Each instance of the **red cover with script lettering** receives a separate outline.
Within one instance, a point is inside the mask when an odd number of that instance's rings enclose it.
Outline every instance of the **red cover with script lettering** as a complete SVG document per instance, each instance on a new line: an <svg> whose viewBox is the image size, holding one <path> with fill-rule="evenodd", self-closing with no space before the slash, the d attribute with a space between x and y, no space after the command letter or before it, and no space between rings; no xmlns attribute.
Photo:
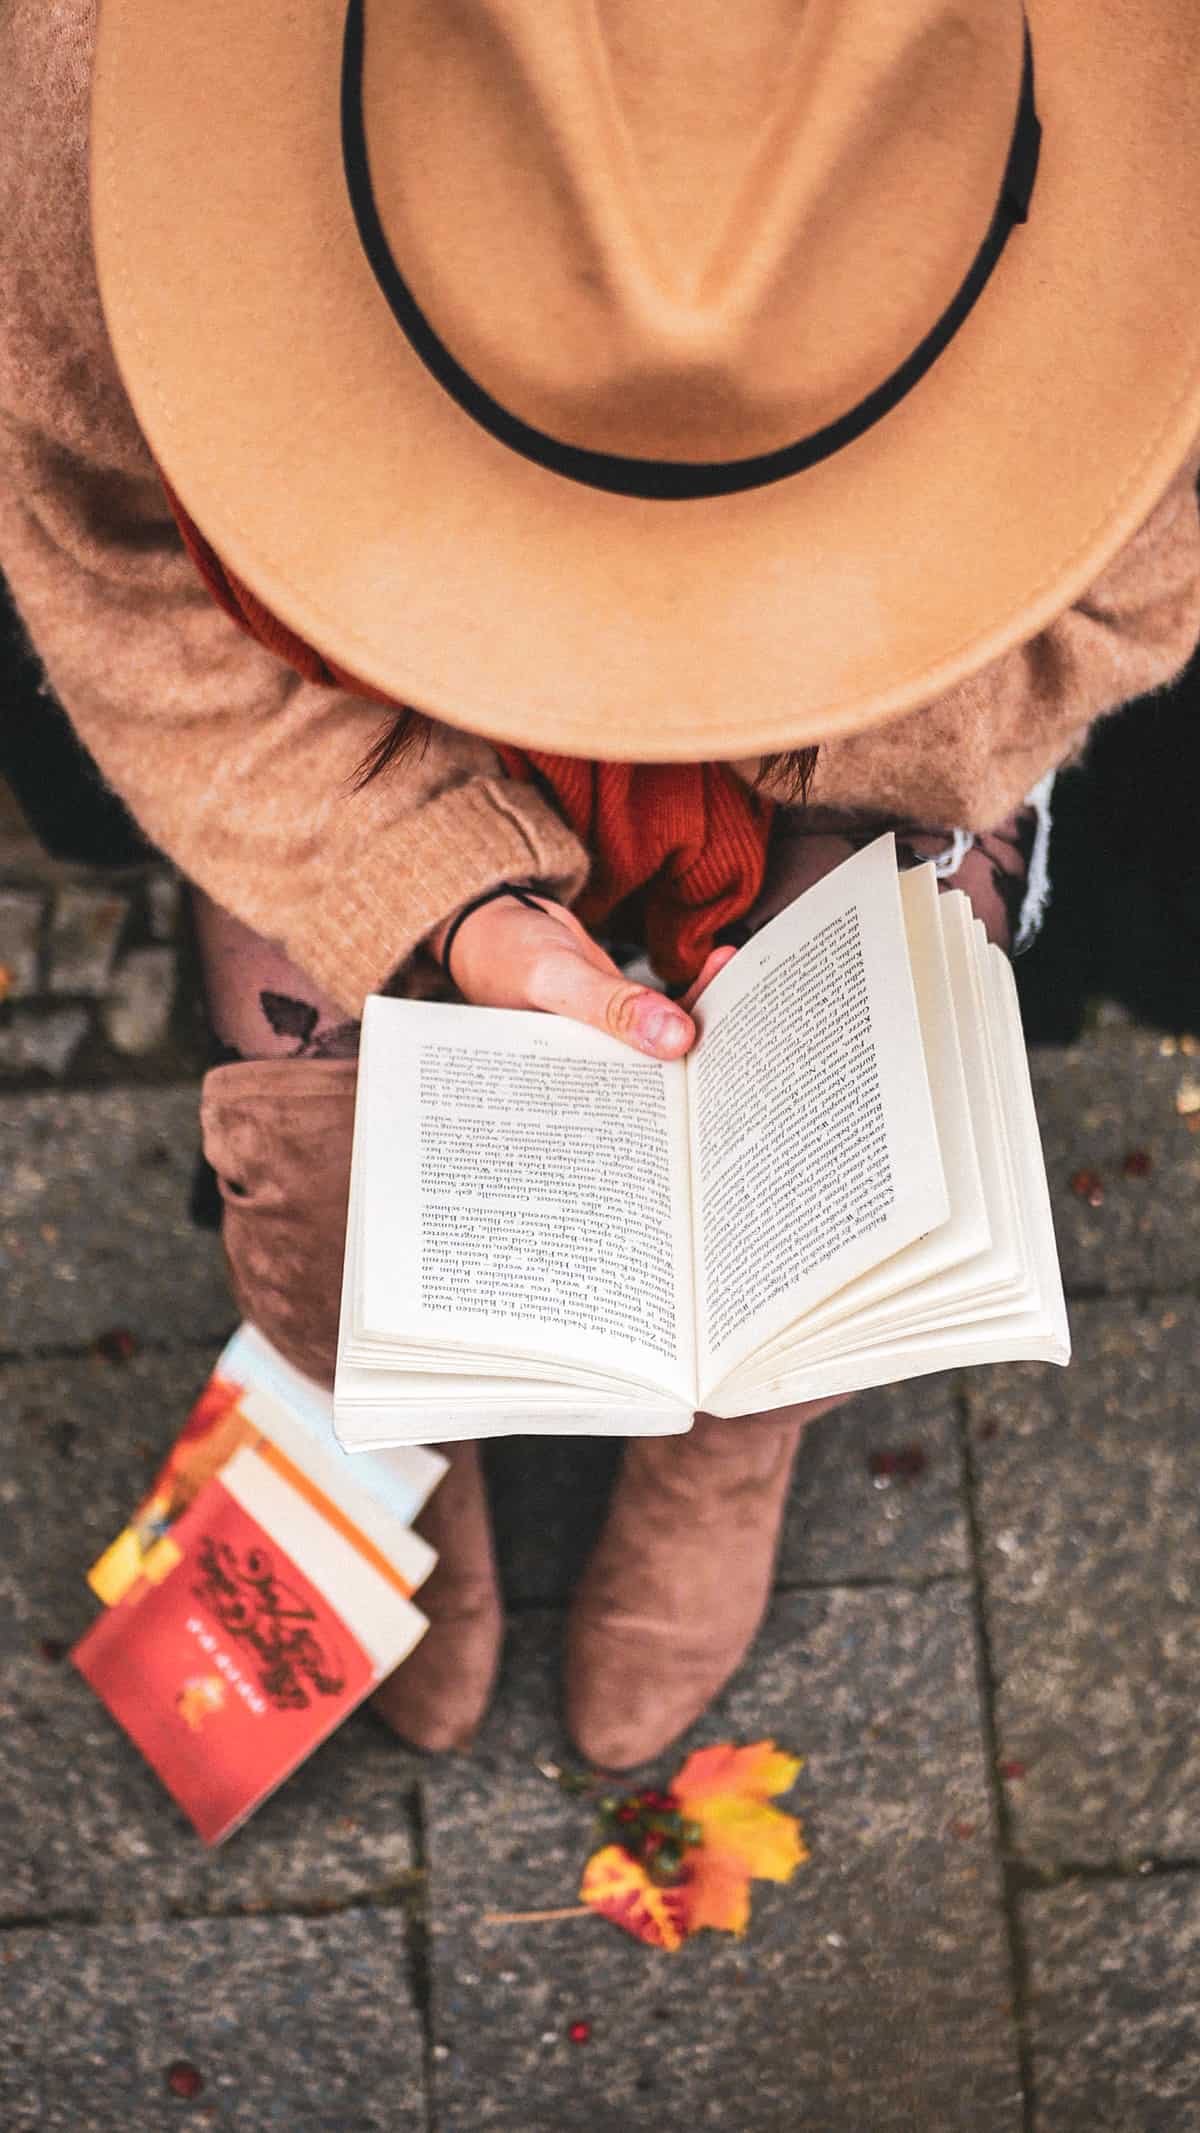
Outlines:
<svg viewBox="0 0 1200 2133"><path fill-rule="evenodd" d="M336 1727L379 1678L371 1660L326 1598L224 1486L213 1478L170 1530L181 1557L160 1584L142 1579L85 1634L71 1655L77 1667L145 1756L207 1843L220 1842Z"/></svg>

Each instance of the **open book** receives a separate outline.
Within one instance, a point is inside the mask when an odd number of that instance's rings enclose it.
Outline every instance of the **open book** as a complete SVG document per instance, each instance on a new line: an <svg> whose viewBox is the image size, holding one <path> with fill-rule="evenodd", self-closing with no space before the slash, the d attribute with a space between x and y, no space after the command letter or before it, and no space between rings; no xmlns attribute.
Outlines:
<svg viewBox="0 0 1200 2133"><path fill-rule="evenodd" d="M696 1410L732 1417L956 1366L1030 1357L1065 1364L1070 1341L1013 975L959 891L940 895L929 865L900 875L890 834L848 860L768 924L711 984L698 1006L699 1040L687 1059L663 1066L565 1017L372 997L364 1018L334 1414L347 1449L508 1433L663 1433L687 1429Z"/></svg>

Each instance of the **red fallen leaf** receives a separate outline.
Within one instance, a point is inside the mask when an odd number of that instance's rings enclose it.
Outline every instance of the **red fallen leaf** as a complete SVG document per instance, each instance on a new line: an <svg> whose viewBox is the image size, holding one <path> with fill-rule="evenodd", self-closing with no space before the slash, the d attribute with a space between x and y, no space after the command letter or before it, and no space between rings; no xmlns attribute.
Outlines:
<svg viewBox="0 0 1200 2133"><path fill-rule="evenodd" d="M686 1885L663 1887L652 1883L644 1867L617 1844L609 1844L593 1855L586 1864L579 1894L582 1902L648 1945L675 1953L687 1933Z"/></svg>
<svg viewBox="0 0 1200 2133"><path fill-rule="evenodd" d="M976 1835L976 1825L972 1822L965 1820L953 1820L949 1826L951 1835L959 1839L968 1839Z"/></svg>
<svg viewBox="0 0 1200 2133"><path fill-rule="evenodd" d="M594 1854L585 1867L579 1900L648 1944L674 1953L686 1936L704 1927L741 1934L748 1923L750 1880L763 1877L785 1883L808 1857L796 1818L771 1805L772 1798L792 1787L802 1764L766 1740L742 1748L725 1742L690 1754L666 1792L632 1795L629 1802L607 1803L609 1827L620 1821L620 1807L632 1803L641 1818L629 1835L638 1857L619 1840ZM642 1824L656 1809L676 1819L658 1854ZM650 1878L666 1857L667 1842L680 1856L669 1877Z"/></svg>
<svg viewBox="0 0 1200 2133"><path fill-rule="evenodd" d="M172 2062L166 2070L166 2084L171 2093L185 2099L194 2099L202 2093L204 2086L203 2076L191 2062L181 2059Z"/></svg>
<svg viewBox="0 0 1200 2133"><path fill-rule="evenodd" d="M1027 1766L1023 1761L1012 1759L1002 1762L999 1766L999 1775L1006 1781L1017 1781L1024 1778L1027 1773Z"/></svg>
<svg viewBox="0 0 1200 2133"><path fill-rule="evenodd" d="M114 1328L101 1333L93 1343L93 1352L106 1361L113 1364L124 1364L137 1352L137 1343L133 1334L126 1328Z"/></svg>
<svg viewBox="0 0 1200 2133"><path fill-rule="evenodd" d="M1095 1209L1102 1204L1104 1197L1103 1181L1099 1173L1090 1169L1081 1169L1072 1175L1070 1182L1071 1191Z"/></svg>

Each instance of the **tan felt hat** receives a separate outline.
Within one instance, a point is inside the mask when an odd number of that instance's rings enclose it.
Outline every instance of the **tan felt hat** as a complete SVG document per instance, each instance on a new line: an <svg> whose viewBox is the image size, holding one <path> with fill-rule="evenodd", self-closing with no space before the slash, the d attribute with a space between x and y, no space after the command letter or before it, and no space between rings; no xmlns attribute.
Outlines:
<svg viewBox="0 0 1200 2133"><path fill-rule="evenodd" d="M847 733L926 702L1060 613L1139 526L1200 436L1200 8L1195 0L1028 0L870 0L169 0L102 0L93 111L93 203L101 291L117 358L148 440L187 510L226 563L290 628L375 689L486 736L570 755L660 761L747 756Z"/></svg>

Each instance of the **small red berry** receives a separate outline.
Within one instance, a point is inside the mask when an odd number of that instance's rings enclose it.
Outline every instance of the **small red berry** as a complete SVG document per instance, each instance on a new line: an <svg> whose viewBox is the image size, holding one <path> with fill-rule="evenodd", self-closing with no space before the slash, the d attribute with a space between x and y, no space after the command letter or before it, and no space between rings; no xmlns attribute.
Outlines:
<svg viewBox="0 0 1200 2133"><path fill-rule="evenodd" d="M1149 1152L1143 1149L1136 1149L1128 1152L1123 1159L1122 1168L1125 1176L1132 1178L1140 1178L1148 1175L1152 1168L1152 1158Z"/></svg>
<svg viewBox="0 0 1200 2133"><path fill-rule="evenodd" d="M119 1327L110 1329L100 1334L93 1343L94 1352L105 1361L115 1364L125 1364L136 1352L137 1345L134 1335L126 1328Z"/></svg>
<svg viewBox="0 0 1200 2133"><path fill-rule="evenodd" d="M920 1477L926 1469L929 1456L920 1444L908 1444L896 1448L874 1451L868 1457L868 1470L878 1487L888 1486L894 1479L907 1483Z"/></svg>
<svg viewBox="0 0 1200 2133"><path fill-rule="evenodd" d="M203 2076L191 2062L180 2059L171 2063L166 2070L166 2084L171 2093L188 2100L194 2099L202 2093L204 2086Z"/></svg>
<svg viewBox="0 0 1200 2133"><path fill-rule="evenodd" d="M1085 1168L1074 1173L1070 1180L1071 1190L1093 1208L1097 1208L1102 1204L1104 1197L1103 1180L1098 1172Z"/></svg>
<svg viewBox="0 0 1200 2133"><path fill-rule="evenodd" d="M574 2044L583 2044L590 2041L592 2032L590 2023L584 2020L575 2020L569 2027L568 2034L570 2041Z"/></svg>

